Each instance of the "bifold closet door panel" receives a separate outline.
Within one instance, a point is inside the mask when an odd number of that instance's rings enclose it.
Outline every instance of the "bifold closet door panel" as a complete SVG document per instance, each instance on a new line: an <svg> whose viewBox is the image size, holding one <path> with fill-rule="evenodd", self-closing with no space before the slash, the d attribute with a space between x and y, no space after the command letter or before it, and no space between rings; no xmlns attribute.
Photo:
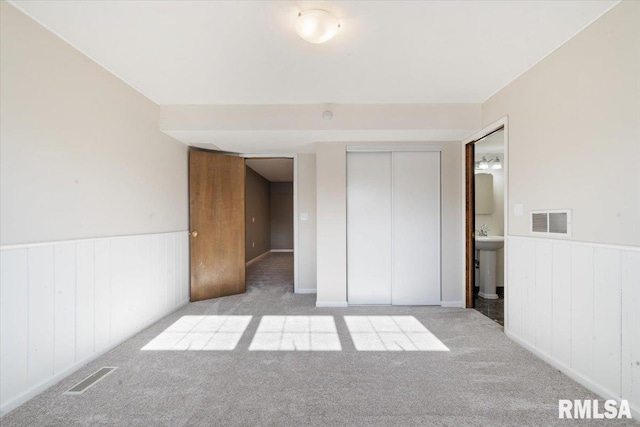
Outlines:
<svg viewBox="0 0 640 427"><path fill-rule="evenodd" d="M347 153L347 283L348 303L353 304L391 304L391 153Z"/></svg>
<svg viewBox="0 0 640 427"><path fill-rule="evenodd" d="M394 152L392 157L393 185L392 193L393 241L393 256L392 305L440 305L440 152Z"/></svg>

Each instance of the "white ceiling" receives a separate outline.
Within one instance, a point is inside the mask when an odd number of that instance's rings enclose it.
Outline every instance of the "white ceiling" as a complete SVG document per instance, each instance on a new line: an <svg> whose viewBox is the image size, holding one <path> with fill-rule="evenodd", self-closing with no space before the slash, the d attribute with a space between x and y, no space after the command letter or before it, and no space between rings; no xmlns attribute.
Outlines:
<svg viewBox="0 0 640 427"><path fill-rule="evenodd" d="M273 159L259 158L252 158L250 159L246 159L246 165L262 176L270 182L293 182L293 159L287 158L277 158Z"/></svg>
<svg viewBox="0 0 640 427"><path fill-rule="evenodd" d="M483 101L570 38L610 8L616 1L349 1L332 2L254 1L79 1L10 1L15 5L100 64L159 104L416 103L477 103ZM296 15L303 8L325 8L339 17L343 25L335 38L323 45L314 45L299 39L294 30Z"/></svg>

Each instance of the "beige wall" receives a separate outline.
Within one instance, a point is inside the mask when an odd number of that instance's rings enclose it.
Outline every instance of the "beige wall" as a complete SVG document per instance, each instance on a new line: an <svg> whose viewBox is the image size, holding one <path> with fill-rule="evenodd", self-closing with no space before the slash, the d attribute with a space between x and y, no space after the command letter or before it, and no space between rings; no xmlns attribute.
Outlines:
<svg viewBox="0 0 640 427"><path fill-rule="evenodd" d="M271 249L281 250L284 249L293 249L293 182L270 182L270 188L271 230Z"/></svg>
<svg viewBox="0 0 640 427"><path fill-rule="evenodd" d="M444 305L448 303L452 305L464 306L464 297L463 288L464 278L462 274L464 268L463 245L463 230L461 226L463 220L462 207L462 200L463 172L461 160L463 153L461 145L456 142L442 142L441 165L442 243L442 300Z"/></svg>
<svg viewBox="0 0 640 427"><path fill-rule="evenodd" d="M0 103L0 186L1 245L93 237L153 233L188 229L187 148L158 130L159 107L5 2L1 2Z"/></svg>
<svg viewBox="0 0 640 427"><path fill-rule="evenodd" d="M507 276L505 310L505 334L602 397L628 400L635 418L640 411L640 366L636 362L640 353L638 298L638 268L640 236L640 55L640 1L624 1L483 104L483 123L487 125L508 115L508 163L509 237L507 241ZM573 237L561 240L536 238L529 233L529 214L532 209L573 209ZM515 218L512 206L523 202L526 215Z"/></svg>
<svg viewBox="0 0 640 427"><path fill-rule="evenodd" d="M316 154L297 154L297 173L298 183L297 190L298 218L294 219L298 224L297 246L298 280L297 287L299 291L308 292L312 292L316 290L317 273L316 262L317 264L316 217ZM301 220L302 214L307 214L308 220Z"/></svg>
<svg viewBox="0 0 640 427"><path fill-rule="evenodd" d="M324 143L317 146L317 278L318 306L346 304L346 226L346 145L389 145L389 143ZM463 301L463 281L462 230L460 226L462 222L462 148L458 142L444 142L442 143L394 143L399 146L432 145L442 146L441 168L442 214L442 300L445 305L460 305Z"/></svg>
<svg viewBox="0 0 640 427"><path fill-rule="evenodd" d="M578 35L483 104L482 124L487 125L504 116L509 116L509 231L511 235L529 236L529 211L540 209L573 209L573 240L624 245L640 246L640 189L640 2L624 1ZM524 203L525 215L520 218L513 215L514 203Z"/></svg>
<svg viewBox="0 0 640 427"><path fill-rule="evenodd" d="M271 249L271 241L270 192L270 182L249 167L246 167L246 192L245 215L246 230L245 239L245 260L249 261Z"/></svg>
<svg viewBox="0 0 640 427"><path fill-rule="evenodd" d="M318 145L316 151L316 188L317 236L317 305L346 305L346 151L344 143L324 143Z"/></svg>

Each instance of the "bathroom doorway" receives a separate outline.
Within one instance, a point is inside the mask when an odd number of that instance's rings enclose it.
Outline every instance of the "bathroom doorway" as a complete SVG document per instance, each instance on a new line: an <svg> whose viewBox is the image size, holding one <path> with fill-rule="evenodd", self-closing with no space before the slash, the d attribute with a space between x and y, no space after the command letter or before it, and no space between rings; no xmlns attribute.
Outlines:
<svg viewBox="0 0 640 427"><path fill-rule="evenodd" d="M503 326L505 319L505 267L505 248L506 222L505 216L506 196L506 142L504 126L501 126L465 144L466 164L465 172L466 202L466 304L468 308L473 308Z"/></svg>

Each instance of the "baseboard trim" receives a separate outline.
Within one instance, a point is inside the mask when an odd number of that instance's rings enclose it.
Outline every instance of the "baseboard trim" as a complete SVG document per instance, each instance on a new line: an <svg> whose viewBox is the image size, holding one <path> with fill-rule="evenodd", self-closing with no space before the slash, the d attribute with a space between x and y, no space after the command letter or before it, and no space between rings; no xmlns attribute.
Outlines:
<svg viewBox="0 0 640 427"><path fill-rule="evenodd" d="M271 249L270 252L278 253L279 252L290 252L290 253L294 252L294 249Z"/></svg>
<svg viewBox="0 0 640 427"><path fill-rule="evenodd" d="M316 303L316 307L319 308L337 307L344 308L349 306L347 302L345 301L317 301Z"/></svg>
<svg viewBox="0 0 640 427"><path fill-rule="evenodd" d="M272 251L270 250L267 251L257 256L249 261L245 263L246 268L247 267L252 264L256 262L267 255Z"/></svg>
<svg viewBox="0 0 640 427"><path fill-rule="evenodd" d="M299 289L294 292L297 294L316 294L317 292L317 290L315 289Z"/></svg>
<svg viewBox="0 0 640 427"><path fill-rule="evenodd" d="M505 330L507 337L532 353L553 367L559 370L572 379L596 394L606 399L613 399L619 402L623 398L600 386L588 378L572 369L572 368L557 360L545 352L542 351L510 332ZM640 419L640 407L635 406L632 402L629 402L630 409L634 420Z"/></svg>
<svg viewBox="0 0 640 427"><path fill-rule="evenodd" d="M42 382L34 386L25 392L8 401L0 407L0 417L4 416L10 412L51 387L88 364L115 348L165 317L173 313L188 304L190 300L186 300L171 310L145 323L136 331L111 344L103 349L76 363L64 370L56 374Z"/></svg>
<svg viewBox="0 0 640 427"><path fill-rule="evenodd" d="M441 301L441 306L447 308L465 308L465 302L463 301Z"/></svg>

